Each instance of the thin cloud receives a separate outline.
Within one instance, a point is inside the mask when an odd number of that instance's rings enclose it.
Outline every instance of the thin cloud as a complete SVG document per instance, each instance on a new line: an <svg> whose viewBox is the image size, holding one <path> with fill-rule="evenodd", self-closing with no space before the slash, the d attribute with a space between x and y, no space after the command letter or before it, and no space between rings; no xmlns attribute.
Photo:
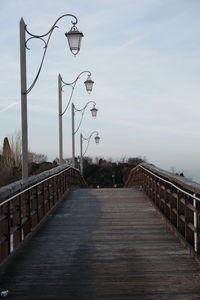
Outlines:
<svg viewBox="0 0 200 300"><path fill-rule="evenodd" d="M19 102L15 102L13 103L12 103L9 105L1 109L0 108L0 113L1 113L8 110L13 107L17 105L18 103L19 105Z"/></svg>

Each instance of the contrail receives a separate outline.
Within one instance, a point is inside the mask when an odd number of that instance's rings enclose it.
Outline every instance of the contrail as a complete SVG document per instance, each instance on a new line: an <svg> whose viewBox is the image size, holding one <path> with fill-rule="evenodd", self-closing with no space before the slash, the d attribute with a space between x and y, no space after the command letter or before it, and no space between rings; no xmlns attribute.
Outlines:
<svg viewBox="0 0 200 300"><path fill-rule="evenodd" d="M15 102L11 104L1 109L0 108L0 113L5 111L18 104L20 102Z"/></svg>

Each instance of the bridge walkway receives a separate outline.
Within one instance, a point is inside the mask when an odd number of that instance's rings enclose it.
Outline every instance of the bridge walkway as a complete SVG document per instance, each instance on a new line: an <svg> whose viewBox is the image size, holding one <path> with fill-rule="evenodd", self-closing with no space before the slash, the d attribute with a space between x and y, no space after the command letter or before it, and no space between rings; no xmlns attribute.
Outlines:
<svg viewBox="0 0 200 300"><path fill-rule="evenodd" d="M10 290L6 299L35 300L51 299L55 300L74 299L89 300L102 299L106 300L160 299L200 299L200 268L187 251L167 228L151 203L141 190L132 189L92 189L74 190L66 200L61 202L55 210L51 212L46 221L32 237L19 250L14 258L1 275L0 288Z"/></svg>

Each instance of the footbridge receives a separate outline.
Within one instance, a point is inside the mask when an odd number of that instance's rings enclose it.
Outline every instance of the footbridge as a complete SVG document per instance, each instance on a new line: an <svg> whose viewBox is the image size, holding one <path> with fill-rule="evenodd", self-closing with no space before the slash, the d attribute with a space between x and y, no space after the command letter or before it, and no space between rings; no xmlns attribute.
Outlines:
<svg viewBox="0 0 200 300"><path fill-rule="evenodd" d="M200 299L200 268L199 264L200 246L200 186L183 178L169 173L149 164L141 164L131 171L124 188L98 189L88 189L84 180L81 176L79 170L64 165L30 178L25 181L20 181L0 189L0 288L1 296L10 299L56 299L81 299L85 300L106 299Z"/></svg>

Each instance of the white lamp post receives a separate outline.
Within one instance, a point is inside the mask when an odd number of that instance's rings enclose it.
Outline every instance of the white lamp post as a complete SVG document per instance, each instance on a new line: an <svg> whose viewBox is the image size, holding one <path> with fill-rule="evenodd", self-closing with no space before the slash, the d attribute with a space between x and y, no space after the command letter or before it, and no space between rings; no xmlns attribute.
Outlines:
<svg viewBox="0 0 200 300"><path fill-rule="evenodd" d="M78 21L74 15L69 14L65 14L58 18L51 28L46 34L40 35L34 35L28 31L23 18L21 18L20 23L20 66L21 88L21 120L22 142L22 178L25 179L28 177L28 134L27 111L27 95L32 89L35 85L37 81L41 71L46 53L51 36L54 29L57 28L56 24L61 18L66 17L71 17L75 20L71 22L73 25L70 31L66 34L71 52L75 55L79 52L80 48L81 41L83 34L77 30L76 25ZM27 46L27 44L30 40L35 38L43 41L45 45L43 54L40 66L34 80L27 90L26 69L26 49L31 50ZM26 39L26 34L28 34L30 38Z"/></svg>
<svg viewBox="0 0 200 300"><path fill-rule="evenodd" d="M75 165L75 135L78 131L81 125L84 113L87 107L90 103L93 103L93 108L91 109L91 113L94 118L98 115L97 114L98 109L95 107L96 103L97 102L91 101L90 101L81 109L77 109L73 103L72 104L72 136L72 164L73 168ZM81 119L79 124L76 130L75 129L74 122L75 116L75 112L81 112Z"/></svg>
<svg viewBox="0 0 200 300"><path fill-rule="evenodd" d="M91 72L89 71L84 71L80 73L74 81L70 83L66 83L62 78L60 74L58 76L58 102L59 126L59 162L60 164L64 163L63 156L63 139L62 120L62 116L64 115L68 108L70 104L73 94L77 81L79 80L82 74L86 73L88 74L88 78L87 79L84 83L86 88L86 90L89 94L91 92L93 87L94 81L91 80ZM69 86L72 88L71 92L67 105L64 110L63 112L62 109L62 95L63 87L65 86Z"/></svg>
<svg viewBox="0 0 200 300"><path fill-rule="evenodd" d="M97 131L93 131L88 138L84 138L81 132L80 137L80 169L82 176L83 174L83 158L87 151L91 138L95 133L97 135L94 138L96 144L99 144L100 139L99 134ZM83 143L84 139L88 143L84 152L83 154Z"/></svg>

